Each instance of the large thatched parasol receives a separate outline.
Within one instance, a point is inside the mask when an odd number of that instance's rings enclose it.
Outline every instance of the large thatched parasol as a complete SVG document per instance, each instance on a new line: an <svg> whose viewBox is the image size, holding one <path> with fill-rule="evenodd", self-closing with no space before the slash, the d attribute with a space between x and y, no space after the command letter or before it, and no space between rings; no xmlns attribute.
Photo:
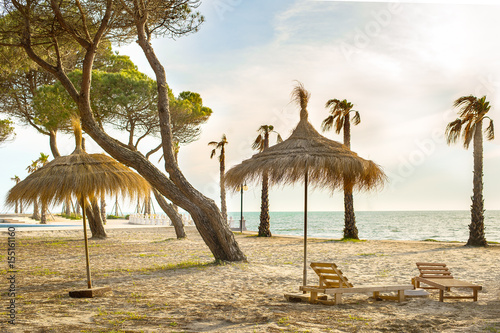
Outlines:
<svg viewBox="0 0 500 333"><path fill-rule="evenodd" d="M303 181L305 186L304 221L304 261L303 284L306 285L307 279L307 202L308 184L321 188L342 189L345 185L349 185L358 190L368 190L382 185L387 177L378 165L371 161L363 159L340 143L326 138L319 134L308 121L308 113L306 109L310 94L299 83L293 92L293 97L301 106L300 121L288 139L257 154L230 169L225 176L225 183L229 188L234 189L246 182L260 182L264 173L268 174L270 185L279 184L290 184Z"/></svg>
<svg viewBox="0 0 500 333"><path fill-rule="evenodd" d="M60 203L70 197L76 197L82 206L83 216L83 224L86 258L87 279L88 289L70 292L71 297L90 297L111 289L107 288L92 288L86 222L85 208L86 200L104 195L116 193L131 197L138 196L149 196L150 186L148 182L138 174L112 158L103 154L87 154L82 148L82 133L79 121L75 120L73 124L75 131L76 148L71 155L56 158L21 181L10 190L7 197L7 203L12 204L18 200L27 204L32 203L36 200L41 201L47 205Z"/></svg>

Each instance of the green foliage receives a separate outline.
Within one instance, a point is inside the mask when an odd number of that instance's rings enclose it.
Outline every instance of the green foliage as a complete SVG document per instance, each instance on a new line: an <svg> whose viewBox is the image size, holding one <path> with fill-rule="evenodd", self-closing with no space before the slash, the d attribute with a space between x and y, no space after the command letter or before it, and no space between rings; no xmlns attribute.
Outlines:
<svg viewBox="0 0 500 333"><path fill-rule="evenodd" d="M62 213L58 216L62 216L61 217L73 220L78 220L82 218L82 216L78 214L72 213L68 215L69 214Z"/></svg>
<svg viewBox="0 0 500 333"><path fill-rule="evenodd" d="M121 216L111 215L107 215L107 219L124 219L127 217Z"/></svg>
<svg viewBox="0 0 500 333"><path fill-rule="evenodd" d="M15 128L11 126L13 124L11 120L9 119L3 119L5 120L0 119L0 143L4 142L12 138L15 136L14 129Z"/></svg>

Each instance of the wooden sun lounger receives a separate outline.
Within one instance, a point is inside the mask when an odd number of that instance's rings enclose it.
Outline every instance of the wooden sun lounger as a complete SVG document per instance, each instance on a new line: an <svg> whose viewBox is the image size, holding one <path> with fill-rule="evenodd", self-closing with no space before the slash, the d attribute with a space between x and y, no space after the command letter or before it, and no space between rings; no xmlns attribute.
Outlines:
<svg viewBox="0 0 500 333"><path fill-rule="evenodd" d="M431 289L439 289L439 301L443 302L445 298L450 299L473 299L473 301L477 301L478 291L482 290L482 286L477 285L464 281L454 279L449 270L444 263L433 263L417 262L416 264L420 272L420 275L413 278L412 283L416 288ZM445 296L444 292L452 290L450 288L461 288L472 289L472 296ZM423 284L428 286L419 286Z"/></svg>
<svg viewBox="0 0 500 333"><path fill-rule="evenodd" d="M403 291L413 289L413 285L398 285L364 286L354 287L343 274L341 270L333 263L311 263L310 265L317 274L319 278L319 286L300 286L299 289L304 292L309 292L311 295L289 294L285 294L285 298L290 301L306 300L310 303L320 303L330 305L342 304L342 295L346 293L373 293L374 299L388 299L395 300L400 302L405 300L405 295ZM397 292L397 296L380 295L381 292ZM333 299L329 300L327 295L333 295Z"/></svg>

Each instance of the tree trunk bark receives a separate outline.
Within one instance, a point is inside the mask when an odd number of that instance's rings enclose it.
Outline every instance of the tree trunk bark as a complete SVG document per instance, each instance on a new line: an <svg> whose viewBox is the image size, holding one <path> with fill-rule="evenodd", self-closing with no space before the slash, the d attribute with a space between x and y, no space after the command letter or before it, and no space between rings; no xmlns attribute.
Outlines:
<svg viewBox="0 0 500 333"><path fill-rule="evenodd" d="M56 132L51 130L49 133L50 148L53 156L54 158L59 157L60 157L60 154L58 150L56 139Z"/></svg>
<svg viewBox="0 0 500 333"><path fill-rule="evenodd" d="M86 213L92 235L92 239L104 239L108 237L104 229L101 217L98 202L94 197L89 205L87 201L85 205Z"/></svg>
<svg viewBox="0 0 500 333"><path fill-rule="evenodd" d="M33 204L34 208L33 209L33 216L32 214L31 218L36 220L40 220L40 218L38 202L35 200Z"/></svg>
<svg viewBox="0 0 500 333"><path fill-rule="evenodd" d="M227 225L227 215L226 196L225 185L224 181L225 169L225 151L224 146L223 144L221 149L220 166L220 180L221 202L221 211L223 219Z"/></svg>
<svg viewBox="0 0 500 333"><path fill-rule="evenodd" d="M474 167L473 178L473 192L471 210L471 223L469 226L469 238L466 245L475 246L488 246L485 236L484 229L484 211L483 188L483 147L482 120L476 123L474 131L473 146Z"/></svg>
<svg viewBox="0 0 500 333"><path fill-rule="evenodd" d="M264 172L262 184L261 203L261 207L260 220L258 236L261 237L271 237L272 235L270 229L269 201L268 194L269 190L268 189L268 174Z"/></svg>
<svg viewBox="0 0 500 333"><path fill-rule="evenodd" d="M104 225L105 225L107 221L106 204L105 197L106 196L102 195L100 201L101 209L100 213L101 217L101 219Z"/></svg>
<svg viewBox="0 0 500 333"><path fill-rule="evenodd" d="M187 237L182 220L182 216L178 213L174 205L168 203L165 199L157 190L153 189L153 192L158 203L164 212L165 212L172 222L174 229L176 233L177 239L182 239Z"/></svg>
<svg viewBox="0 0 500 333"><path fill-rule="evenodd" d="M144 203L144 213L147 214L151 214L151 198L147 198Z"/></svg>
<svg viewBox="0 0 500 333"><path fill-rule="evenodd" d="M358 232L356 225L354 209L353 200L352 185L348 182L344 181L344 234L343 238L348 239L359 239ZM350 116L348 113L344 118L343 138L345 146L350 149L351 148L350 141Z"/></svg>
<svg viewBox="0 0 500 333"><path fill-rule="evenodd" d="M268 173L264 171L262 184L261 203L261 208L259 229L258 236L261 237L271 237L272 235L270 229L269 201ZM264 147L263 151L269 147L269 132L266 130L264 134Z"/></svg>
<svg viewBox="0 0 500 333"><path fill-rule="evenodd" d="M358 230L355 223L355 217L353 205L353 197L352 190L345 186L344 191L344 202L345 216L344 239L359 239L358 234Z"/></svg>
<svg viewBox="0 0 500 333"><path fill-rule="evenodd" d="M71 209L72 203L71 205L71 200L72 199L68 198L66 199L65 200L64 206L65 208L65 214L68 216L72 215L71 214Z"/></svg>
<svg viewBox="0 0 500 333"><path fill-rule="evenodd" d="M46 217L46 210L47 210L46 206L42 201L41 205L41 209L40 224L47 224Z"/></svg>

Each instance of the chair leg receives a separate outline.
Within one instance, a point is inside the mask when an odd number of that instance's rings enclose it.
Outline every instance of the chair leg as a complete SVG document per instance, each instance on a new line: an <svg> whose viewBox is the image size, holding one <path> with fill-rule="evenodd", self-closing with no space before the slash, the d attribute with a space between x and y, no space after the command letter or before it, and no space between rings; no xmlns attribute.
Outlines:
<svg viewBox="0 0 500 333"><path fill-rule="evenodd" d="M474 288L473 291L473 301L477 301L478 297L478 290Z"/></svg>
<svg viewBox="0 0 500 333"><path fill-rule="evenodd" d="M404 290L398 290L398 300L399 302L403 302L405 299L405 295Z"/></svg>
<svg viewBox="0 0 500 333"><path fill-rule="evenodd" d="M439 300L440 302L444 302L444 290L440 289L439 290Z"/></svg>
<svg viewBox="0 0 500 333"><path fill-rule="evenodd" d="M342 304L342 295L341 293L338 293L334 294L334 303L335 305L340 304Z"/></svg>
<svg viewBox="0 0 500 333"><path fill-rule="evenodd" d="M317 297L318 293L316 292L311 291L309 301L311 303L316 303L317 299Z"/></svg>

